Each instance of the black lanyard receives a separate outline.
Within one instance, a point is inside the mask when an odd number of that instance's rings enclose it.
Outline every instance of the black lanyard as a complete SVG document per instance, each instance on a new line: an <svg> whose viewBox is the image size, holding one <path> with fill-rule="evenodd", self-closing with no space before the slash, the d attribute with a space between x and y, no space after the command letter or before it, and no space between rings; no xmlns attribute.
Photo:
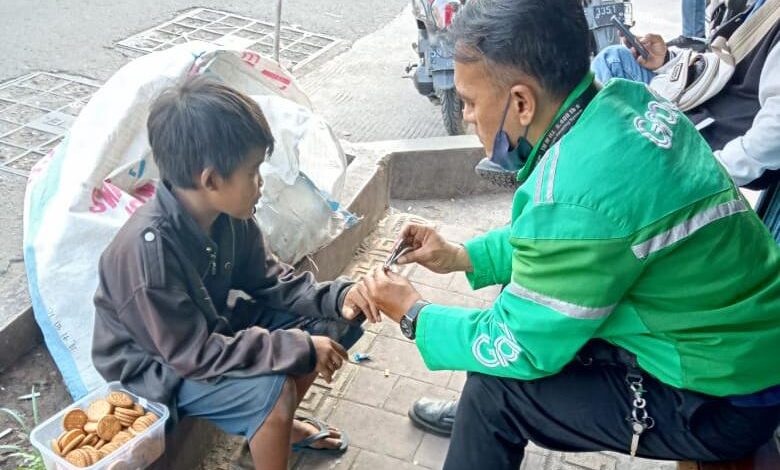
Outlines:
<svg viewBox="0 0 780 470"><path fill-rule="evenodd" d="M535 155L544 155L550 147L554 144L573 127L581 116L585 109L599 91L594 81L588 87L583 93L578 96L565 112L561 114L558 120L547 132L543 138Z"/></svg>

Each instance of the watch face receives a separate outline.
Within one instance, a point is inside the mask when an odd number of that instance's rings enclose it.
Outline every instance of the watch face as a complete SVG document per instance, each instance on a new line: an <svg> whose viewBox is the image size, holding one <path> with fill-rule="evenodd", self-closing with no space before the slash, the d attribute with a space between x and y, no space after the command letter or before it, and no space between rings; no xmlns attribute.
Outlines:
<svg viewBox="0 0 780 470"><path fill-rule="evenodd" d="M412 326L412 322L405 316L401 318L400 324L400 328L404 336L410 339L414 338L413 337Z"/></svg>

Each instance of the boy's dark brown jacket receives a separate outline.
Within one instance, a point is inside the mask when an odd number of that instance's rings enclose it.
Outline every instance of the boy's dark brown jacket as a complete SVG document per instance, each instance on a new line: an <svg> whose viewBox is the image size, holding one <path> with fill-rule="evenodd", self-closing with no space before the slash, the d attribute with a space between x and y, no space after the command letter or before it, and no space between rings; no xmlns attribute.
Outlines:
<svg viewBox="0 0 780 470"><path fill-rule="evenodd" d="M264 312L285 311L311 317L340 318L341 305L351 283L343 279L318 284L311 273L298 274L266 250L262 234L254 220L244 221L221 215L213 225L210 237L206 235L166 186L159 183L156 195L131 217L102 255L99 268L99 285L94 299L96 309L92 353L94 365L107 381L118 380L133 391L149 399L166 403L175 411L175 393L182 378L205 381L228 377L244 377L268 374L302 375L315 369L316 356L310 336L301 330L279 330L271 332L248 323L249 316L240 314L247 303L240 301L234 310L227 307L228 290L242 290L254 299L253 309L260 308Z"/></svg>

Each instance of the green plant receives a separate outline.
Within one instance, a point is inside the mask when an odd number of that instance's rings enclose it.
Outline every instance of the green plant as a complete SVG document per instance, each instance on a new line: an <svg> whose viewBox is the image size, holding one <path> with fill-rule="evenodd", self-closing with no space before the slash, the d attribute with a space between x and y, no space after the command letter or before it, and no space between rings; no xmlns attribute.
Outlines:
<svg viewBox="0 0 780 470"><path fill-rule="evenodd" d="M11 452L6 457L16 459L19 463L16 470L46 470L42 457L37 451L18 445L0 445L0 453L4 453ZM0 408L0 413L7 415L18 423L29 443L31 429L19 412L8 408ZM37 426L39 420L38 407L34 385L31 390L33 417L33 426Z"/></svg>

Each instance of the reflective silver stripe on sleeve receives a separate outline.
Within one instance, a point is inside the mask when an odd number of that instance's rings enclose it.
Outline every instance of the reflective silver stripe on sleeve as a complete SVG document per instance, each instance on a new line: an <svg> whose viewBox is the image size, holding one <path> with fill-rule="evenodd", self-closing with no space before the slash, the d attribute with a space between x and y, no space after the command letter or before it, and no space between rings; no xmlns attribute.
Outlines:
<svg viewBox="0 0 780 470"><path fill-rule="evenodd" d="M534 203L538 205L541 201L542 193L542 187L544 179L545 166L549 157L549 150L540 160L538 164L538 171L535 192L534 199Z"/></svg>
<svg viewBox="0 0 780 470"><path fill-rule="evenodd" d="M520 298L531 301L554 310L566 316L579 319L598 319L608 316L615 308L617 304L599 308L581 306L567 302L532 291L514 282L507 286L506 290L513 295Z"/></svg>
<svg viewBox="0 0 780 470"><path fill-rule="evenodd" d="M675 243L691 235L705 226L720 219L749 210L743 200L734 200L708 209L695 215L691 218L639 244L632 246L632 250L637 258L642 259Z"/></svg>
<svg viewBox="0 0 780 470"><path fill-rule="evenodd" d="M557 165L558 160L560 152L560 141L554 146L554 154L552 158L551 166L549 174L546 195L546 202L553 202L553 191L555 180Z"/></svg>

